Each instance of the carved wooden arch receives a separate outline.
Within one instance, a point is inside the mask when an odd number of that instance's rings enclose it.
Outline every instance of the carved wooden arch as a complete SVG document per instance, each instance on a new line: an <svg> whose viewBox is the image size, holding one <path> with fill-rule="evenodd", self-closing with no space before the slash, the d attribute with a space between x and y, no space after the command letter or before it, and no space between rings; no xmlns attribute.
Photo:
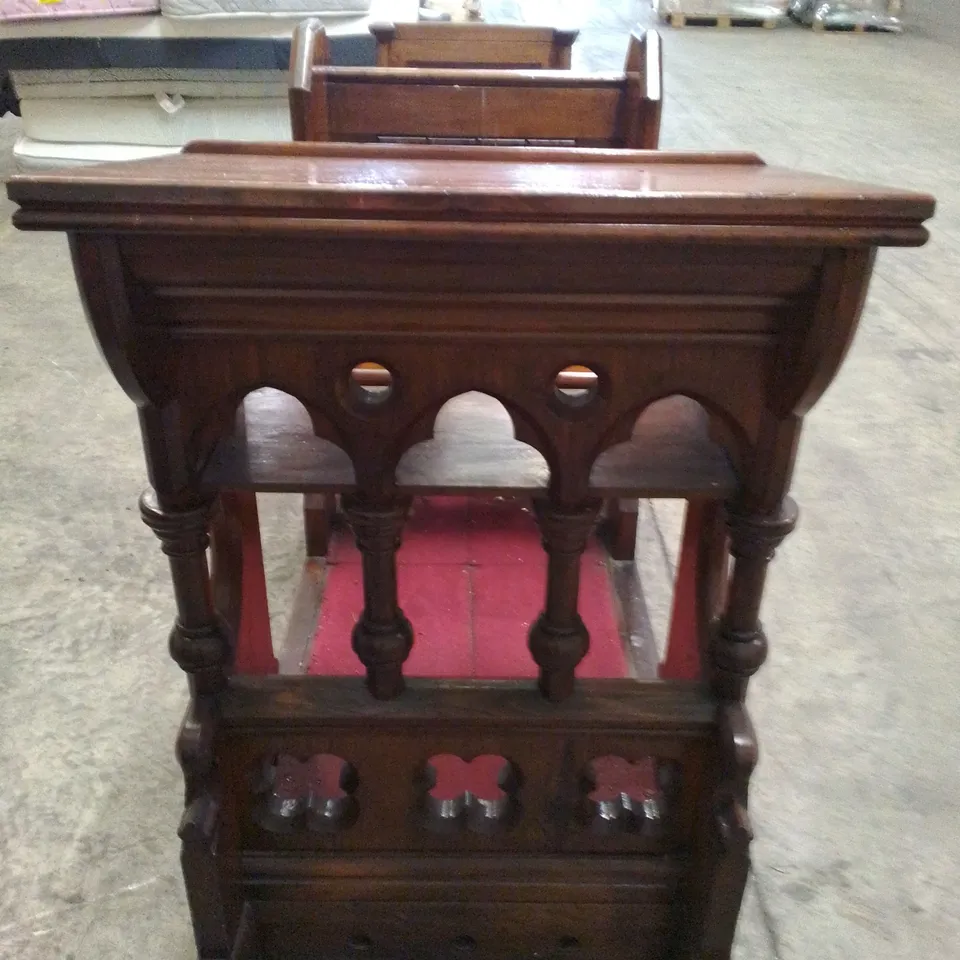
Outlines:
<svg viewBox="0 0 960 960"><path fill-rule="evenodd" d="M399 454L396 458L395 469L406 453L418 444L434 438L437 418L447 404L470 393L477 393L496 401L504 409L511 421L514 439L535 449L544 459L552 476L559 459L559 453L540 422L520 405L499 391L488 387L471 387L461 390L447 391L440 397L433 400L415 416L411 424L398 441Z"/></svg>
<svg viewBox="0 0 960 960"><path fill-rule="evenodd" d="M185 427L188 432L187 446L191 465L198 475L203 470L219 442L237 428L237 414L248 395L262 389L272 389L281 392L298 402L310 419L314 435L330 442L345 450L341 428L314 402L307 399L299 387L272 378L268 380L257 381L235 388L198 412Z"/></svg>
<svg viewBox="0 0 960 960"><path fill-rule="evenodd" d="M661 401L674 397L685 397L697 403L710 416L711 426L718 426L712 438L722 446L736 469L748 460L754 445L749 426L745 425L732 408L720 400L709 396L697 390L685 387L677 389L667 389L652 393L617 413L613 423L598 439L591 462L591 469L598 458L607 450L618 444L629 441L637 421L648 408Z"/></svg>

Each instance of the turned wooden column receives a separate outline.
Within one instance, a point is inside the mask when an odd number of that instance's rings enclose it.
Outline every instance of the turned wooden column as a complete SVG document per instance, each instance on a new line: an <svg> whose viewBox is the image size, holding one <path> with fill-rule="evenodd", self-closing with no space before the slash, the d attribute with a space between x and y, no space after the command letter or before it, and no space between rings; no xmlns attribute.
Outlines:
<svg viewBox="0 0 960 960"><path fill-rule="evenodd" d="M760 622L759 615L767 568L778 546L794 528L798 514L797 505L787 496L775 513L752 513L736 505L728 506L727 522L730 533L730 550L734 561L725 610L712 645L711 655L716 693L724 699L743 701L749 680L765 661L767 653L767 639Z"/></svg>
<svg viewBox="0 0 960 960"><path fill-rule="evenodd" d="M366 668L368 688L376 699L392 699L404 691L402 667L413 645L413 629L397 603L396 552L400 545L402 529L409 506L409 499L398 500L385 506L366 504L361 497L345 495L342 500L345 515L353 530L362 558L364 609L351 637L353 649Z"/></svg>
<svg viewBox="0 0 960 960"><path fill-rule="evenodd" d="M155 491L149 489L140 497L140 516L160 539L162 551L168 556L174 590L177 614L169 639L170 654L188 676L191 699L177 738L176 753L185 781L185 806L178 833L182 841L181 859L196 942L201 957L227 956L231 941L228 934L230 907L223 893L215 853L220 814L220 791L213 750L218 713L216 694L225 686L227 669L232 659L232 643L227 626L214 608L206 554L212 500L198 500L184 506L162 507Z"/></svg>
<svg viewBox="0 0 960 960"><path fill-rule="evenodd" d="M225 682L225 671L231 659L232 645L225 625L217 615L213 606L206 552L209 542L208 529L212 500L196 501L184 507L163 508L153 490L146 490L140 499L141 517L161 541L161 548L168 557L175 596L177 615L169 640L171 656L190 677L197 696L213 693L222 688Z"/></svg>
<svg viewBox="0 0 960 960"><path fill-rule="evenodd" d="M560 702L573 694L575 669L589 649L589 633L578 612L578 600L581 556L595 524L601 501L590 501L580 507L567 508L538 499L534 504L544 546L548 556L548 567L545 608L531 629L529 636L529 650L540 668L539 687L544 696L553 702Z"/></svg>

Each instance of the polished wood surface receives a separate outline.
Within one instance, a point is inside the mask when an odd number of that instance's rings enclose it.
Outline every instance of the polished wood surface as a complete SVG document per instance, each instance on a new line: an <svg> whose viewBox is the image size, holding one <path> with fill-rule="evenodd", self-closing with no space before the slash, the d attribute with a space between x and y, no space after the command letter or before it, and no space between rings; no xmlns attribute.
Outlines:
<svg viewBox="0 0 960 960"><path fill-rule="evenodd" d="M571 65L571 50L579 31L519 25L491 25L419 22L415 23L375 23L369 27L377 42L377 67L433 67L532 69L569 69Z"/></svg>
<svg viewBox="0 0 960 960"><path fill-rule="evenodd" d="M487 65L501 69L463 69L472 63L470 55L449 62L458 69L396 67L367 69L329 67L329 45L320 21L310 20L297 27L291 49L289 99L294 140L319 141L378 141L389 140L532 144L547 142L569 145L655 148L658 144L662 102L662 60L660 36L653 30L630 37L623 74L573 74L566 70L503 69L502 60ZM453 29L470 31L498 29L468 26Z"/></svg>
<svg viewBox="0 0 960 960"><path fill-rule="evenodd" d="M932 215L933 200L923 195L767 166L751 155L631 151L603 152L505 148L493 156L485 149L449 146L442 157L416 153L414 146L383 145L368 153L353 145L305 143L212 148L200 143L182 155L11 178L8 195L22 207L14 216L19 228L79 229L86 226L120 229L140 226L144 213L123 208L147 205L156 227L181 232L236 231L243 226L276 234L309 232L311 236L377 235L384 237L544 237L627 241L705 239L721 245L789 239L809 243L922 245L928 237L920 222ZM570 277L572 289L584 281ZM778 273L765 286L776 287Z"/></svg>
<svg viewBox="0 0 960 960"><path fill-rule="evenodd" d="M191 697L176 749L186 779L182 858L199 956L207 960L341 957L359 951L390 958L469 951L486 960L542 953L622 960L727 960L749 867L749 781L758 750L744 699L769 643L758 616L768 564L798 517L788 492L803 419L834 377L856 330L877 246L923 244L934 201L928 196L773 168L750 156L429 146L197 144L178 157L15 177L8 186L20 228L66 230L91 327L117 380L138 407L150 482L140 508L169 559L176 610L169 651L189 677ZM531 493L548 558L541 608L528 637L540 682L408 680L403 665L418 630L397 602L396 555L412 493L486 489ZM238 675L234 635L244 563L207 562L209 531L225 521L217 502L258 488L340 493L362 555L364 608L350 638L366 679ZM701 673L696 681L576 681L576 667L590 640L578 604L580 552L604 496L629 491L693 498L698 518L683 561L693 566L676 601L699 640ZM505 411L495 431L473 415L478 391L496 399ZM592 372L592 384L557 377ZM355 369L382 371L365 383Z"/></svg>

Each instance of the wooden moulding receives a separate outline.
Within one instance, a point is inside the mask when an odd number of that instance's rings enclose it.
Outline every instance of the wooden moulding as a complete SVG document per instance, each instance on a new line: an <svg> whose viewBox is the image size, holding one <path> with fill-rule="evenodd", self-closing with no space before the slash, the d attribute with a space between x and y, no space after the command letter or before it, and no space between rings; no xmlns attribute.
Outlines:
<svg viewBox="0 0 960 960"><path fill-rule="evenodd" d="M671 397L652 406L639 420L632 439L601 454L594 465L591 480L592 493L599 497L663 497L724 499L737 490L737 478L722 448L709 439L702 408L687 397ZM296 400L277 390L263 389L248 396L245 404L246 436L230 436L219 444L202 477L202 486L211 489L251 489L264 492L349 492L354 487L354 472L347 454L333 443L314 436L308 414ZM396 475L399 493L410 495L456 495L490 492L502 495L530 495L547 491L550 470L538 451L509 437L504 424L486 414L486 407L463 397L444 414L444 422L432 439L414 447L401 459Z"/></svg>
<svg viewBox="0 0 960 960"><path fill-rule="evenodd" d="M458 680L410 679L404 697L386 703L372 700L359 678L284 676L263 677L233 676L219 699L224 730L273 733L297 733L342 724L363 731L374 718L384 725L419 724L424 730L459 729L467 721L494 730L511 729L532 733L542 730L592 731L616 729L639 730L698 738L710 734L715 728L716 699L699 683L671 682L640 683L629 679L583 680L561 711L537 695L532 680Z"/></svg>

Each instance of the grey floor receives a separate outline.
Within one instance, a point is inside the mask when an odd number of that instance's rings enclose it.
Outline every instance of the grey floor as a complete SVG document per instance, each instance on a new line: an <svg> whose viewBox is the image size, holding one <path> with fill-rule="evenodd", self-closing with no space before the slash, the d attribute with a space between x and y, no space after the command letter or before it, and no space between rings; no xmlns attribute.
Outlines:
<svg viewBox="0 0 960 960"><path fill-rule="evenodd" d="M769 162L930 190L941 202L926 249L882 252L860 332L841 376L809 419L794 485L803 521L774 566L765 613L773 651L749 698L764 752L751 797L757 831L754 872L738 936L738 960L931 960L960 957L960 601L956 589L960 552L960 355L953 316L960 287L960 3L913 0L910 32L901 37L808 34L800 30L664 30L667 62L664 147L757 149ZM136 514L136 498L144 481L133 408L113 383L85 328L61 236L16 234L9 225L10 205L0 200L0 952L1 960L188 960L191 945L174 839L181 787L171 748L184 699L183 681L164 651L172 601L160 554ZM579 55L587 67L615 66L622 58L626 29L641 9L630 0L598 0ZM267 550L277 599L287 596L300 562L292 500L267 503ZM7 166L16 120L0 120L0 165ZM643 540L645 566L666 564Z"/></svg>

